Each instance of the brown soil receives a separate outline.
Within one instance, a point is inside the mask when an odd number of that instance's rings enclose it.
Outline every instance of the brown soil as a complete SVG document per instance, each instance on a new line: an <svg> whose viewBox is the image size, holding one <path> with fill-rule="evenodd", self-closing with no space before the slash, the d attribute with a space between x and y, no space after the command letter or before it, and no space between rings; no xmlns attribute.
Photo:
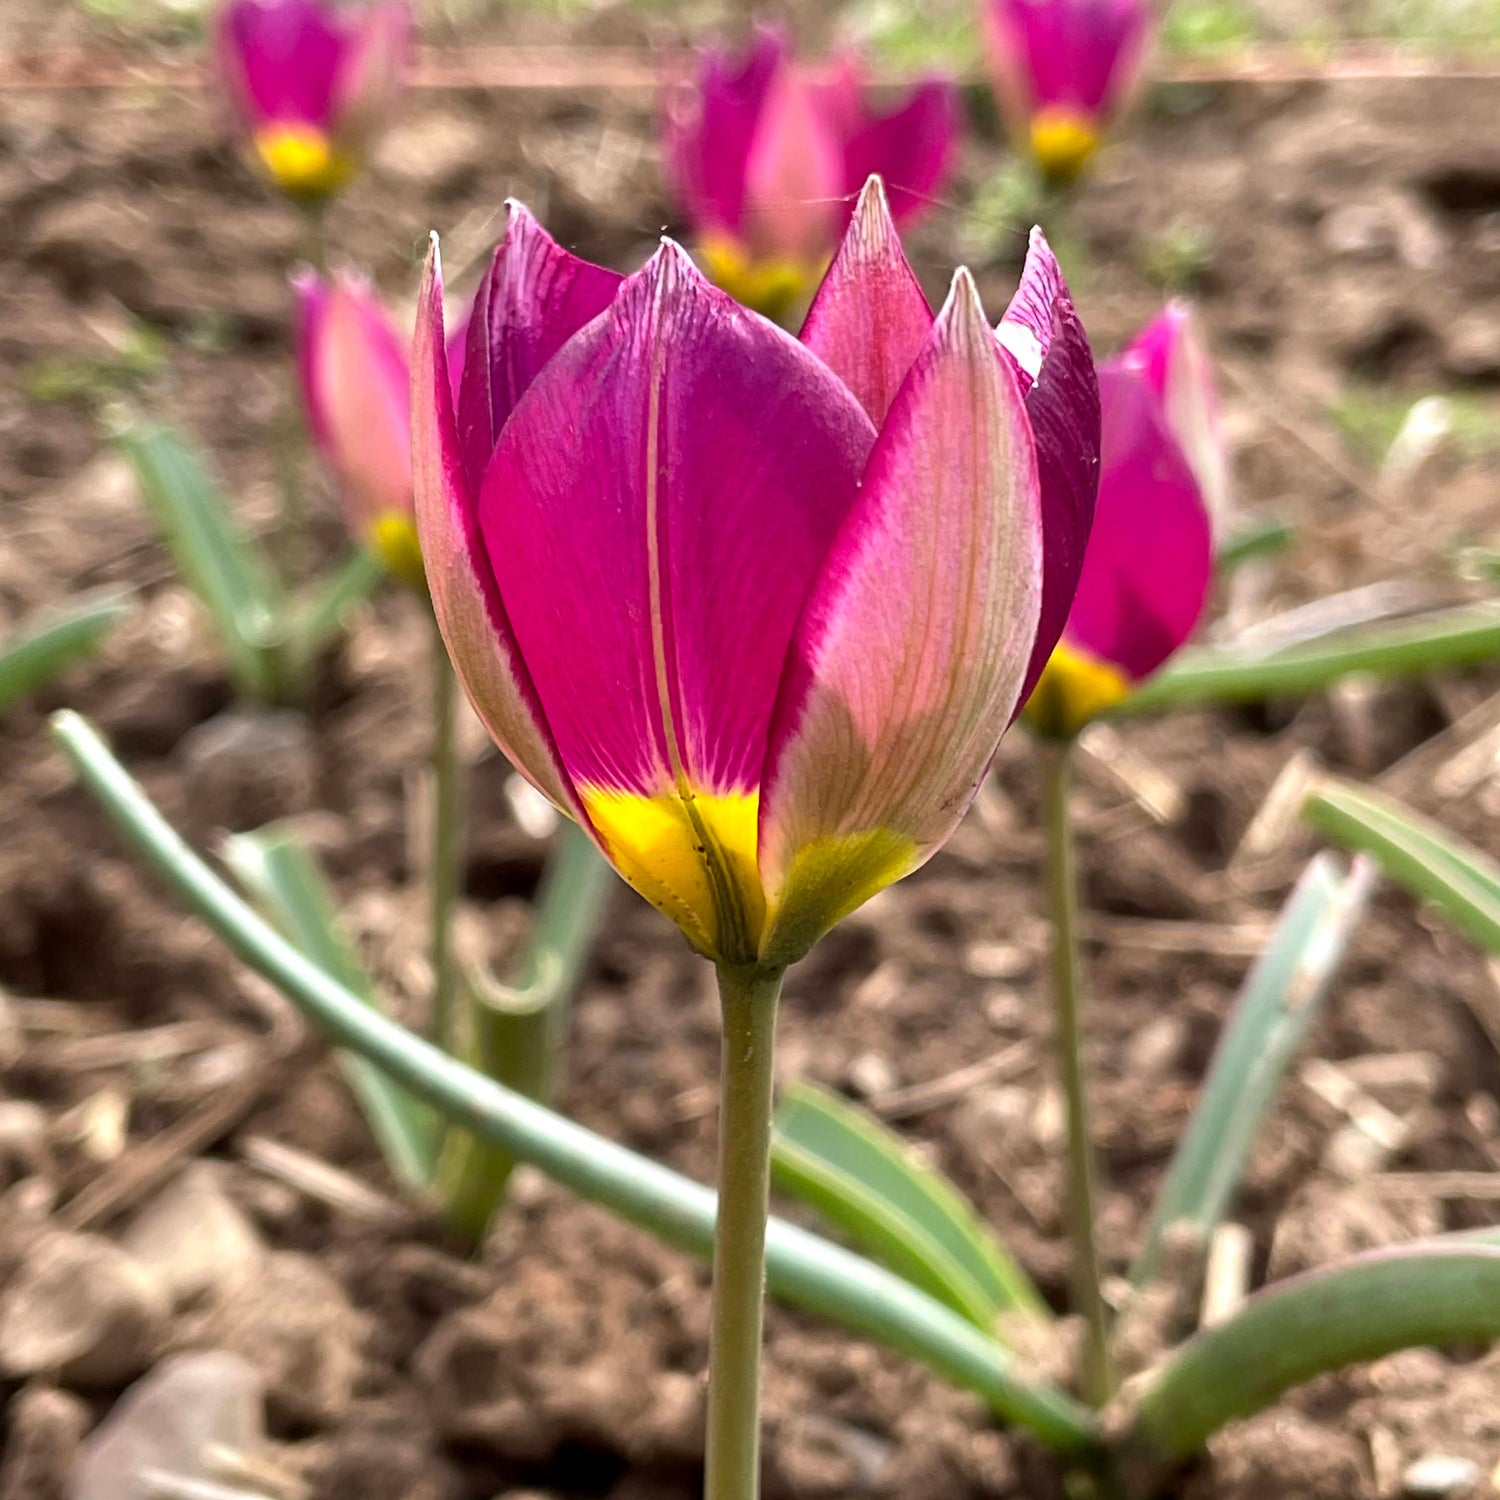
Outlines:
<svg viewBox="0 0 1500 1500"><path fill-rule="evenodd" d="M322 1306L302 1367L273 1379L271 1425L318 1499L692 1496L699 1482L707 1278L701 1267L527 1174L484 1256L468 1263L428 1224L400 1211L326 1051L133 865L47 743L44 713L66 702L92 715L168 814L205 848L224 828L301 814L379 971L397 997L421 992L406 791L425 747L425 632L416 606L392 593L365 611L302 721L244 730L265 753L226 757L200 733L231 699L210 639L85 404L34 399L38 361L98 361L133 317L172 339L170 363L142 399L202 442L256 528L275 521L273 441L289 413L287 274L298 228L225 149L195 94L9 92L0 104L0 269L7 291L0 340L0 619L97 583L129 582L145 602L98 658L0 723L0 982L13 999L3 1092L47 1112L32 1153L4 1149L0 1274L20 1268L43 1222L112 1234L192 1155L222 1163L219 1180L276 1252L302 1252L265 1284ZM1297 550L1236 587L1237 620L1399 573L1451 592L1450 548L1496 531L1496 459L1441 455L1408 484L1384 489L1339 446L1325 411L1354 378L1417 393L1500 382L1500 88L1472 80L1246 86L1171 97L1105 158L1069 229L1086 251L1080 303L1098 346L1108 349L1149 315L1161 296L1143 274L1169 232L1205 236L1197 293L1222 356L1243 508L1274 508L1302 528ZM1126 1264L1254 941L1312 847L1299 833L1252 861L1234 855L1278 772L1295 752L1386 784L1478 841L1493 840L1500 781L1439 773L1470 732L1449 730L1500 687L1493 672L1240 713L1186 715L1120 730L1125 749L1083 758L1079 804L1093 950L1089 1045L1105 1174L1104 1254ZM848 921L789 979L780 1070L860 1095L930 1081L1003 1053L995 1079L901 1123L950 1172L1058 1304L1066 1296L1057 1095L1048 1053L1034 768L1017 733L974 815L931 866ZM1406 1124L1404 1145L1353 1173L1336 1145L1347 1120L1301 1078L1289 1083L1234 1212L1255 1234L1257 1276L1320 1263L1353 1248L1491 1220L1496 1208L1408 1175L1500 1168L1500 992L1480 957L1394 892L1363 928L1308 1055L1343 1063ZM428 227L444 230L460 266L495 235L502 198L522 196L565 243L620 266L636 264L665 219L646 110L627 102L427 91L332 216L332 242L401 297ZM778 1308L769 1318L767 1496L1058 1495L1059 1476L1030 1443L994 1430L979 1405L908 1363ZM586 1124L703 1179L712 1175L718 1026L707 974L667 924L622 889L575 1008L564 1108ZM1500 1362L1413 1353L1321 1382L1222 1437L1186 1493L1240 1500L1289 1495L1376 1500L1423 1454L1500 1461ZM497 948L512 939L542 856L508 812L505 766L476 733L467 889L473 926ZM0 1496L57 1495L75 1438L124 1381L90 1390L84 1414L14 1380ZM276 1308L234 1318L198 1303L177 1315L163 1346L278 1344ZM382 1196L319 1198L264 1165L267 1138L341 1168ZM945 205L917 237L922 272L940 287L964 226ZM1167 780L1181 815L1160 823L1129 787L1136 764ZM1001 237L998 262L980 267L989 306L1004 305L1020 241ZM314 544L330 557L341 541L332 505L315 504ZM992 150L973 145L955 204L996 165Z"/></svg>

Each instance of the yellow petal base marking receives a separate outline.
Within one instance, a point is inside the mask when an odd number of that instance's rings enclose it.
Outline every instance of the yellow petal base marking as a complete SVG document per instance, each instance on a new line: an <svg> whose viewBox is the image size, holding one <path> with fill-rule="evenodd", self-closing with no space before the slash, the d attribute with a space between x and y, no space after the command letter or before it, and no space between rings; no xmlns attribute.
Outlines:
<svg viewBox="0 0 1500 1500"><path fill-rule="evenodd" d="M1128 696L1132 685L1120 670L1061 641L1054 649L1024 710L1024 718L1035 733L1047 738L1067 738L1076 734L1090 721Z"/></svg>
<svg viewBox="0 0 1500 1500"><path fill-rule="evenodd" d="M1052 106L1042 110L1033 118L1030 129L1031 153L1045 175L1057 182L1070 181L1078 175L1099 148L1100 137L1094 124L1088 117L1065 107Z"/></svg>
<svg viewBox="0 0 1500 1500"><path fill-rule="evenodd" d="M726 236L715 235L700 241L699 250L705 272L711 281L742 304L774 320L780 320L809 295L822 275L823 265L812 265L785 258L756 259L742 244Z"/></svg>
<svg viewBox="0 0 1500 1500"><path fill-rule="evenodd" d="M693 946L710 958L742 963L755 961L765 918L765 903L756 860L759 791L723 794L649 795L584 784L578 788L581 802L610 859L625 880L681 927Z"/></svg>
<svg viewBox="0 0 1500 1500"><path fill-rule="evenodd" d="M255 148L262 162L280 189L292 197L314 199L336 192L351 176L354 164L346 154L337 150L327 135L316 127L300 122L284 122L267 126L255 135Z"/></svg>
<svg viewBox="0 0 1500 1500"><path fill-rule="evenodd" d="M392 573L421 592L426 593L425 569L417 531L412 516L397 512L387 512L376 519L369 531L368 543Z"/></svg>

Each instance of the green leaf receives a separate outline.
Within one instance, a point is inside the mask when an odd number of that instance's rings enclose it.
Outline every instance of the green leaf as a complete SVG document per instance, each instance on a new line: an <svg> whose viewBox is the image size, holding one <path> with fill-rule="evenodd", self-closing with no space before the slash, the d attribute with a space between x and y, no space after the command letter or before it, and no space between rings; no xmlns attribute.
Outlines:
<svg viewBox="0 0 1500 1500"><path fill-rule="evenodd" d="M1220 572L1228 572L1252 560L1278 554L1289 546L1295 538L1295 528L1288 522L1275 516L1256 521L1244 526L1225 538L1218 548L1215 561Z"/></svg>
<svg viewBox="0 0 1500 1500"><path fill-rule="evenodd" d="M1211 1063L1200 1096L1168 1170L1131 1277L1138 1285L1154 1275L1168 1228L1188 1223L1205 1244L1227 1208L1251 1149L1287 1071L1319 1013L1351 937L1363 915L1373 887L1373 867L1360 861L1345 875L1326 853L1311 861L1288 900L1266 946L1242 985Z"/></svg>
<svg viewBox="0 0 1500 1500"><path fill-rule="evenodd" d="M1173 1353L1138 1393L1135 1416L1123 1443L1128 1471L1146 1471L1141 1493L1150 1493L1149 1476L1166 1471L1199 1450L1207 1439L1228 1423L1266 1408L1286 1391L1318 1375L1410 1347L1488 1341L1500 1338L1500 1247L1426 1243L1375 1252L1274 1285L1254 1295L1231 1318L1198 1334Z"/></svg>
<svg viewBox="0 0 1500 1500"><path fill-rule="evenodd" d="M801 1083L787 1089L776 1118L772 1152L773 1183L782 1193L811 1205L867 1252L990 1333L1007 1311L1045 1316L1048 1308L1025 1274L989 1232L975 1210L943 1175L919 1161L899 1137L864 1113L812 1085Z"/></svg>
<svg viewBox="0 0 1500 1500"><path fill-rule="evenodd" d="M1124 699L1116 713L1133 714L1207 703L1255 701L1282 694L1307 694L1355 674L1389 678L1472 666L1500 658L1500 605L1484 604L1441 611L1415 621L1351 629L1323 639L1269 651L1230 646L1208 647L1182 652L1173 663Z"/></svg>
<svg viewBox="0 0 1500 1500"><path fill-rule="evenodd" d="M60 608L44 611L22 623L0 649L0 712L94 651L105 636L133 607L118 590L91 597L79 597Z"/></svg>
<svg viewBox="0 0 1500 1500"><path fill-rule="evenodd" d="M288 605L267 560L235 523L227 502L192 449L172 430L142 421L129 421L112 435L131 466L143 496L155 516L184 580L208 610L229 659L229 669L241 691L268 700L280 690L278 656L288 615Z"/></svg>
<svg viewBox="0 0 1500 1500"><path fill-rule="evenodd" d="M1462 932L1494 954L1500 954L1500 864L1394 800L1330 777L1320 782L1304 804L1303 815L1314 827L1350 848L1368 851L1389 875L1417 897L1438 907Z"/></svg>
<svg viewBox="0 0 1500 1500"><path fill-rule="evenodd" d="M84 784L137 854L248 965L284 993L311 1022L457 1123L624 1219L702 1257L712 1255L716 1206L713 1191L560 1116L470 1069L381 1015L274 931L193 853L113 756L86 719L64 711L51 718L53 732ZM868 1260L774 1217L767 1224L767 1285L772 1294L923 1362L957 1386L978 1393L1000 1419L1026 1428L1050 1449L1092 1466L1103 1459L1097 1417L1060 1389L1025 1369L1009 1350L933 1298Z"/></svg>
<svg viewBox="0 0 1500 1500"><path fill-rule="evenodd" d="M339 930L333 896L317 865L291 832L274 826L226 839L225 859L244 888L302 953L367 1006L376 1007L375 986L346 936ZM342 1053L339 1064L393 1176L411 1191L424 1190L431 1182L440 1143L441 1125L430 1109L361 1057Z"/></svg>

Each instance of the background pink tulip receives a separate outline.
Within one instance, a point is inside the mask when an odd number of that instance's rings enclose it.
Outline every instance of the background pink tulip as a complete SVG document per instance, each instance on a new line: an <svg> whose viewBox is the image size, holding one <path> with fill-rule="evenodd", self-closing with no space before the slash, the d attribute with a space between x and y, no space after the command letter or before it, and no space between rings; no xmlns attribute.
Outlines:
<svg viewBox="0 0 1500 1500"><path fill-rule="evenodd" d="M867 107L861 64L846 53L822 79L795 59L781 33L761 27L744 55L735 59L714 48L702 53L696 80L672 93L665 121L665 155L669 182L681 205L712 279L748 305L777 316L797 301L822 272L849 218L855 195L874 172L888 181L891 210L900 224L915 221L947 181L958 133L957 99L948 83L927 79L890 112L878 113Z"/></svg>
<svg viewBox="0 0 1500 1500"><path fill-rule="evenodd" d="M1098 373L1102 411L1101 469L1097 502L1080 578L1062 636L1024 712L1033 729L1048 736L1070 737L1162 666L1190 637L1203 613L1213 576L1213 532L1203 484L1168 414L1152 353L1161 353L1163 330L1184 327L1179 309L1153 325L1122 354L1100 364Z"/></svg>
<svg viewBox="0 0 1500 1500"><path fill-rule="evenodd" d="M328 0L226 0L216 17L215 58L238 121L267 171L285 193L302 198L319 198L339 189L355 169L372 134L384 123L405 80L411 52L411 11L405 0L378 0L363 7L335 5Z"/></svg>
<svg viewBox="0 0 1500 1500"><path fill-rule="evenodd" d="M423 566L414 523L412 481L410 382L407 339L365 281L346 273L326 280L308 271L295 279L299 309L297 339L300 386L309 429L322 459L337 480L350 532L381 555L393 572L415 586L423 586ZM453 368L460 372L468 315L456 326Z"/></svg>
<svg viewBox="0 0 1500 1500"><path fill-rule="evenodd" d="M980 0L988 60L997 102L1015 141L1029 151L1047 176L1063 181L1074 177L1091 158L1109 124L1130 99L1140 79L1153 24L1151 0Z"/></svg>
<svg viewBox="0 0 1500 1500"><path fill-rule="evenodd" d="M984 321L972 280L962 271L936 320L910 273L877 179L867 189L799 342L710 286L672 242L624 282L565 253L518 209L497 257L490 315L476 314L456 403L444 352L440 274L434 253L418 318L414 423L418 518L437 615L460 678L498 743L532 782L585 828L622 875L679 924L696 949L724 963L780 968L876 891L920 865L950 834L976 790L1037 663L1049 655L1076 580L1098 459L1098 408L1092 360L1050 253L1039 238L1008 316L1027 329L1027 361L1018 363Z"/></svg>

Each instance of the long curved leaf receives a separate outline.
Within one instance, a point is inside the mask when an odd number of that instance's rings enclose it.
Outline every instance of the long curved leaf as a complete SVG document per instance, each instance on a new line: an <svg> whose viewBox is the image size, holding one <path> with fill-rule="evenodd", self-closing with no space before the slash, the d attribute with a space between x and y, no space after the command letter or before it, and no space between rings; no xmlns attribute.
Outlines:
<svg viewBox="0 0 1500 1500"><path fill-rule="evenodd" d="M1369 852L1393 878L1418 897L1438 907L1461 931L1492 953L1500 954L1500 863L1392 799L1329 777L1318 784L1304 804L1304 817L1322 832L1350 848Z"/></svg>
<svg viewBox="0 0 1500 1500"><path fill-rule="evenodd" d="M773 1183L780 1192L811 1205L859 1246L990 1333L1008 1311L1047 1316L1042 1297L950 1181L918 1160L901 1138L858 1109L807 1082L788 1087L776 1117L772 1151Z"/></svg>
<svg viewBox="0 0 1500 1500"><path fill-rule="evenodd" d="M0 648L0 712L96 649L106 634L132 609L129 601L119 592L113 590L99 596L77 598L61 608L45 611L24 622Z"/></svg>
<svg viewBox="0 0 1500 1500"><path fill-rule="evenodd" d="M1235 1315L1181 1345L1140 1391L1124 1446L1127 1470L1164 1470L1195 1452L1220 1427L1263 1409L1285 1392L1317 1375L1409 1347L1500 1339L1500 1246L1425 1243L1374 1252L1273 1285L1251 1297Z"/></svg>

